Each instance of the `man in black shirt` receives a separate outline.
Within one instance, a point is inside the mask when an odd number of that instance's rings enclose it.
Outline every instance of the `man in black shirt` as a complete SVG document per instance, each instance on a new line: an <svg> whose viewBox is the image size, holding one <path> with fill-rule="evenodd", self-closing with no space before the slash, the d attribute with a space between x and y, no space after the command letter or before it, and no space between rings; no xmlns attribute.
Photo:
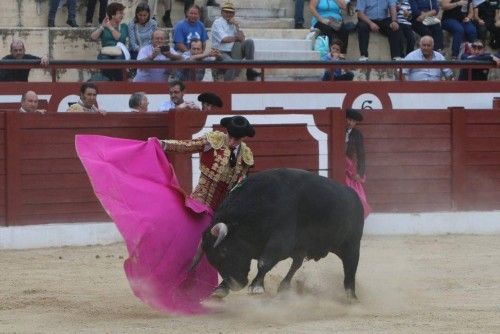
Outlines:
<svg viewBox="0 0 500 334"><path fill-rule="evenodd" d="M32 59L36 60L40 60L40 65L47 66L49 62L47 56L41 57L42 58L29 54L25 54L25 48L24 43L20 40L14 39L10 46L10 54L2 58L2 60L22 60L26 59L28 60ZM30 70L30 67L25 69L4 69L0 70L0 81L18 81L27 82Z"/></svg>

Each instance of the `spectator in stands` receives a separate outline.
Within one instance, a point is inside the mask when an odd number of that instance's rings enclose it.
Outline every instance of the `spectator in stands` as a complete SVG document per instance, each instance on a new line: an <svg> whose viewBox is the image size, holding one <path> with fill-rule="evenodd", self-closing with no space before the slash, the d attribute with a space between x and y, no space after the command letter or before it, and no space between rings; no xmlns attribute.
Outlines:
<svg viewBox="0 0 500 334"><path fill-rule="evenodd" d="M143 92L137 92L132 94L129 100L129 106L132 112L135 112L144 113L148 112L148 108L149 102L147 97L145 93Z"/></svg>
<svg viewBox="0 0 500 334"><path fill-rule="evenodd" d="M67 0L66 3L67 3L68 11L68 17L66 22L69 26L74 27L78 27L75 17L76 17L76 0ZM49 5L48 23L48 27L54 27L55 25L55 16L61 0L50 0Z"/></svg>
<svg viewBox="0 0 500 334"><path fill-rule="evenodd" d="M494 49L500 49L500 0L473 0L474 21L478 34L479 39L483 40L483 43L485 43L487 39L487 32L490 31L490 46Z"/></svg>
<svg viewBox="0 0 500 334"><path fill-rule="evenodd" d="M489 53L485 53L485 48L484 44L482 40L478 39L471 44L467 49L470 53L465 53L461 55L461 60L483 61L491 61L496 63L497 67L500 66L500 55L494 55ZM478 81L484 81L488 80L489 68L485 68L483 69L471 69L471 80ZM459 80L469 80L469 69L460 69Z"/></svg>
<svg viewBox="0 0 500 334"><path fill-rule="evenodd" d="M472 0L441 0L441 8L443 9L442 20L442 29L451 33L453 37L452 44L452 59L457 59L459 55L461 45L465 36L467 41L472 42L477 39L477 31L472 21L473 15Z"/></svg>
<svg viewBox="0 0 500 334"><path fill-rule="evenodd" d="M340 67L335 69L329 69L325 70L324 75L323 73L322 81L352 81L354 77L353 73L349 71L343 71ZM330 62L335 61L340 61L345 60L345 58L341 51L342 47L342 41L338 39L334 39L330 46L330 52L323 57L322 60Z"/></svg>
<svg viewBox="0 0 500 334"><path fill-rule="evenodd" d="M67 112L98 112L104 114L106 113L98 108L97 101L98 87L93 83L88 83L88 82L81 85L80 90L80 100L77 102L72 104L67 110Z"/></svg>
<svg viewBox="0 0 500 334"><path fill-rule="evenodd" d="M397 21L396 5L395 0L358 0L356 8L358 19L358 38L360 54L360 60L364 61L369 59L368 49L370 32L379 32L388 37L389 40L391 59L400 59L402 56L403 35L401 30Z"/></svg>
<svg viewBox="0 0 500 334"><path fill-rule="evenodd" d="M157 22L151 18L150 12L151 13L149 5L145 2L142 2L137 5L135 12L135 15L132 21L128 24L129 42L129 47L131 59L136 59L140 49L145 46L151 44L151 40L153 32L157 29Z"/></svg>
<svg viewBox="0 0 500 334"><path fill-rule="evenodd" d="M297 29L304 29L304 0L294 0L295 2L294 21L294 28Z"/></svg>
<svg viewBox="0 0 500 334"><path fill-rule="evenodd" d="M165 32L157 29L152 35L152 43L141 48L138 55L137 60L142 61L169 61L181 60L182 56L178 54L166 44ZM143 68L137 70L137 74L134 78L133 82L168 82L171 72L171 70L163 68Z"/></svg>
<svg viewBox="0 0 500 334"><path fill-rule="evenodd" d="M169 83L169 90L170 100L163 102L160 106L158 111L163 112L167 112L172 109L199 109L197 105L192 102L184 100L184 94L185 86L183 82L176 80Z"/></svg>
<svg viewBox="0 0 500 334"><path fill-rule="evenodd" d="M162 15L162 20L163 22L165 27L171 28L172 27L171 16L172 0L163 0L164 8L165 11L163 17ZM156 16L157 10L158 0L149 0L148 2L151 9L152 14L154 19Z"/></svg>
<svg viewBox="0 0 500 334"><path fill-rule="evenodd" d="M342 52L345 55L347 51L349 32L355 29L355 26L351 23L344 23L342 15L342 10L346 10L346 4L345 0L310 0L309 8L312 15L311 26L320 30L321 34L328 36L330 46L332 42L335 38L341 39L343 45Z"/></svg>
<svg viewBox="0 0 500 334"><path fill-rule="evenodd" d="M162 20L166 28L167 27L172 27L171 15L172 1L173 0L164 0L164 5L165 11ZM186 13L189 8L194 4L194 0L183 0L184 2L184 12ZM158 0L149 0L150 5L155 16ZM207 6L213 6L218 7L220 6L216 1L212 0L207 0L206 5Z"/></svg>
<svg viewBox="0 0 500 334"><path fill-rule="evenodd" d="M215 108L221 108L223 107L223 103L220 97L213 93L209 92L205 92L201 94L200 94L197 99L202 103L202 111L211 111Z"/></svg>
<svg viewBox="0 0 500 334"><path fill-rule="evenodd" d="M254 41L251 39L246 39L242 30L240 30L239 24L235 19L235 8L232 2L226 1L221 8L221 16L214 21L212 27L212 46L222 53L223 60L239 60L243 59L250 60L254 60ZM247 80L253 81L262 74L250 68L246 72ZM237 71L230 69L232 70L225 70L224 76L224 80L227 81L233 80L239 71Z"/></svg>
<svg viewBox="0 0 500 334"><path fill-rule="evenodd" d="M190 49L182 54L183 60L189 62L194 62L211 61L222 60L222 56L219 50L213 49L207 52L203 52L203 46L202 41L196 39L192 39L190 43ZM183 69L178 71L177 75L177 79L181 81L192 81L193 69ZM194 70L195 75L193 80L197 81L202 81L205 75L205 68L198 68Z"/></svg>
<svg viewBox="0 0 500 334"><path fill-rule="evenodd" d="M129 53L126 46L126 41L129 35L127 24L120 22L123 20L125 7L120 3L114 2L109 4L106 10L107 15L98 29L91 33L91 39L96 41L100 39L102 48L97 58L98 60L122 59L126 59L130 57ZM124 78L121 70L102 70L103 75L107 77L111 80L122 81Z"/></svg>
<svg viewBox="0 0 500 334"><path fill-rule="evenodd" d="M440 81L443 75L448 80L453 80L454 76L452 70L448 68L442 68L439 67L435 68L406 68L402 70L406 80L413 81ZM434 50L434 43L431 36L423 36L420 40L419 49L415 50L407 55L404 59L406 61L444 61L445 59L442 54Z"/></svg>
<svg viewBox="0 0 500 334"><path fill-rule="evenodd" d="M40 113L44 113L47 111L44 109L40 109L38 108L39 102L37 94L33 91L30 90L22 94L21 101L21 107L19 108L19 112L26 113L34 113L32 112Z"/></svg>
<svg viewBox="0 0 500 334"><path fill-rule="evenodd" d="M203 45L203 50L205 50L205 45L208 38L207 31L204 24L200 20L201 8L197 5L193 4L186 12L186 17L177 23L174 28L173 39L174 44L176 52L185 52L189 50L190 43L192 39L200 40Z"/></svg>
<svg viewBox="0 0 500 334"><path fill-rule="evenodd" d="M189 8L194 4L195 0L183 0L184 2L184 12L186 13ZM206 6L220 7L219 3L218 3L214 0L207 0L206 2Z"/></svg>
<svg viewBox="0 0 500 334"><path fill-rule="evenodd" d="M2 58L2 60L39 60L42 66L48 66L49 61L47 56L40 57L25 53L25 47L23 42L18 39L14 39L10 46L10 54ZM0 69L0 81L16 81L27 82L30 71L30 67L25 69Z"/></svg>
<svg viewBox="0 0 500 334"><path fill-rule="evenodd" d="M436 0L410 0L412 15L412 26L415 32L421 36L432 36L435 43L434 42L435 51L442 52L443 48L443 34L441 24L439 20L436 17L439 11L439 6Z"/></svg>
<svg viewBox="0 0 500 334"><path fill-rule="evenodd" d="M397 8L397 18L399 26L405 38L406 42L406 49L404 55L409 53L414 50L416 40L414 31L413 31L411 22L410 22L412 15L412 11L409 0L398 0L396 10Z"/></svg>
<svg viewBox="0 0 500 334"><path fill-rule="evenodd" d="M86 17L86 21L85 26L87 27L91 27L93 22L93 18L97 1L98 0L88 0L87 6ZM98 23L101 25L106 15L106 9L108 4L108 0L99 0L99 6Z"/></svg>

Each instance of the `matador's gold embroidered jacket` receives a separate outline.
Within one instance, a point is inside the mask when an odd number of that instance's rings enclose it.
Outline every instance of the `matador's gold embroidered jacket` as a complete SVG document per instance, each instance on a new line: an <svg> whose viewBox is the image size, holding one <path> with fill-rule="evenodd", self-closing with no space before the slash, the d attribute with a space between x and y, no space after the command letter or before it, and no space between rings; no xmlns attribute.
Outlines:
<svg viewBox="0 0 500 334"><path fill-rule="evenodd" d="M229 163L229 158L231 151L227 144L227 134L218 131L214 131L207 134L200 138L191 140L160 140L161 145L166 152L200 152L200 167L201 175L198 184L190 196L203 203L208 205L215 210L220 204L229 191L236 185L240 178L246 175L249 169L254 163L252 151L244 142L241 142L238 152L236 166L232 168Z"/></svg>

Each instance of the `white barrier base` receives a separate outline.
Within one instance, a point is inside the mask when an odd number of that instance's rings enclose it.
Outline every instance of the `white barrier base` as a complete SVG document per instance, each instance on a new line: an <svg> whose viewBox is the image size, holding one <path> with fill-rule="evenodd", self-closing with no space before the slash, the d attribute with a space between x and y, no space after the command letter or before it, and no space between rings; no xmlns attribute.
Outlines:
<svg viewBox="0 0 500 334"><path fill-rule="evenodd" d="M384 213L370 214L365 223L364 233L368 235L428 235L451 234L500 234L500 211L490 211L488 212L441 212L410 214L406 213ZM58 224L36 225L13 227L0 227L0 249L21 249L68 246L80 246L102 244L108 244L122 241L122 237L113 223L87 223L83 224Z"/></svg>
<svg viewBox="0 0 500 334"><path fill-rule="evenodd" d="M109 244L123 240L114 223L75 223L73 224L57 224L35 225L8 227L0 227L0 249L22 249L52 247L73 246L80 246L100 244Z"/></svg>
<svg viewBox="0 0 500 334"><path fill-rule="evenodd" d="M374 235L400 235L404 234L417 235L461 234L496 234L500 233L500 211L490 211L486 212L478 211L469 211L465 212L443 212L421 213L409 214L411 213L383 213L371 214L365 221L364 233Z"/></svg>

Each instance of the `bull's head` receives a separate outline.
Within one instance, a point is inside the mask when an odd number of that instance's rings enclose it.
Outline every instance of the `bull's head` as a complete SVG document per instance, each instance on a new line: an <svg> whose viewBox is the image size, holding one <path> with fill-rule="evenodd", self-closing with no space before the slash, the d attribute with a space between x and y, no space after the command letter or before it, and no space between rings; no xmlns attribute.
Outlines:
<svg viewBox="0 0 500 334"><path fill-rule="evenodd" d="M241 244L239 247L237 239L228 237L228 228L225 223L219 222L205 231L189 270L192 270L200 261L203 255L206 254L208 260L218 271L222 278L228 282L232 290L238 290L247 285L251 258L247 255L242 253Z"/></svg>

